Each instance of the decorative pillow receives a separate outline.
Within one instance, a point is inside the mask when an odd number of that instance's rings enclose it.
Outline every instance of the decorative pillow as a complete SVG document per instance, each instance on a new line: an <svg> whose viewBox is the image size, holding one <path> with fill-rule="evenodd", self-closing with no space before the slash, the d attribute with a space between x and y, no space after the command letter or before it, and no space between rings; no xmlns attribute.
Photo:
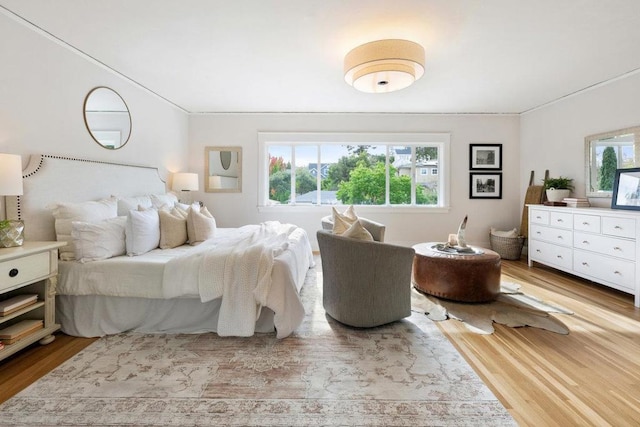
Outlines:
<svg viewBox="0 0 640 427"><path fill-rule="evenodd" d="M187 212L175 208L170 211L160 210L158 212L160 224L160 240L159 247L162 249L174 248L182 245L186 243L188 238L187 229Z"/></svg>
<svg viewBox="0 0 640 427"><path fill-rule="evenodd" d="M91 201L75 203L56 203L47 207L52 210L55 221L56 239L59 241L64 241L68 244L59 249L59 255L61 260L69 261L76 259L75 250L71 234L73 221L94 222L117 217L117 200L113 198L96 201Z"/></svg>
<svg viewBox="0 0 640 427"><path fill-rule="evenodd" d="M142 196L128 197L118 197L117 204L117 208L118 216L126 216L130 210L136 210L141 206L147 209L152 207L151 197L147 195Z"/></svg>
<svg viewBox="0 0 640 427"><path fill-rule="evenodd" d="M369 231L365 228L359 220L356 220L343 234L342 232L342 237L346 237L355 239L360 240L370 241L374 241L373 237Z"/></svg>
<svg viewBox="0 0 640 427"><path fill-rule="evenodd" d="M127 216L121 216L96 222L72 221L72 234L75 251L76 259L83 263L93 261L106 259L125 254L125 231Z"/></svg>
<svg viewBox="0 0 640 427"><path fill-rule="evenodd" d="M516 228L512 229L513 230L503 231L497 230L491 226L490 233L491 234L498 237L518 237L518 233Z"/></svg>
<svg viewBox="0 0 640 427"><path fill-rule="evenodd" d="M353 207L354 206L349 206L343 213L339 213L335 207L332 207L333 227L332 233L339 235L342 235L358 218Z"/></svg>
<svg viewBox="0 0 640 427"><path fill-rule="evenodd" d="M165 205L173 207L178 200L177 196L172 193L167 193L165 194L154 194L150 195L151 202L153 207L157 209Z"/></svg>
<svg viewBox="0 0 640 427"><path fill-rule="evenodd" d="M205 206L199 210L193 207L188 211L187 222L187 228L189 244L195 245L215 236L216 226L216 221Z"/></svg>
<svg viewBox="0 0 640 427"><path fill-rule="evenodd" d="M135 210L130 210L127 216L127 220L125 232L126 250L128 256L141 255L158 247L160 240L160 227L158 210L153 209L139 211Z"/></svg>

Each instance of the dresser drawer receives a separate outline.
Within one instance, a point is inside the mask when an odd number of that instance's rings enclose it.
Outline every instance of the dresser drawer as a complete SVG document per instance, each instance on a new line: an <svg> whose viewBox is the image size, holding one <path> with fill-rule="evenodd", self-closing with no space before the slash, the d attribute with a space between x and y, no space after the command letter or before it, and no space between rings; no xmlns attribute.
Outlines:
<svg viewBox="0 0 640 427"><path fill-rule="evenodd" d="M574 230L584 231L594 233L601 233L601 217L599 216L593 215L575 214L573 220L573 226Z"/></svg>
<svg viewBox="0 0 640 427"><path fill-rule="evenodd" d="M531 209L529 217L531 222L531 223L547 225L549 224L549 213L550 212L537 209Z"/></svg>
<svg viewBox="0 0 640 427"><path fill-rule="evenodd" d="M530 239L542 240L556 244L566 246L573 246L573 233L571 230L567 230L555 228L536 225L532 225L529 234Z"/></svg>
<svg viewBox="0 0 640 427"><path fill-rule="evenodd" d="M4 261L0 263L0 290L8 289L17 285L24 284L49 275L50 271L50 252L39 253L11 260Z"/></svg>
<svg viewBox="0 0 640 427"><path fill-rule="evenodd" d="M613 236L632 238L635 239L636 235L636 220L629 218L622 218L602 216L602 233Z"/></svg>
<svg viewBox="0 0 640 427"><path fill-rule="evenodd" d="M573 266L572 258L573 249L569 247L562 247L549 243L536 240L529 240L529 255L532 260L541 262L547 264L551 264L562 268L569 271Z"/></svg>
<svg viewBox="0 0 640 427"><path fill-rule="evenodd" d="M563 228L568 229L573 229L573 217L572 213L551 211L550 213L549 224L551 226Z"/></svg>
<svg viewBox="0 0 640 427"><path fill-rule="evenodd" d="M615 284L618 289L633 293L635 286L635 263L618 259L611 258L592 253L575 250L574 255L574 271Z"/></svg>
<svg viewBox="0 0 640 427"><path fill-rule="evenodd" d="M601 235L590 234L576 231L574 234L574 247L579 249L596 252L600 254L608 255L621 258L635 262L636 244L634 240L627 240Z"/></svg>

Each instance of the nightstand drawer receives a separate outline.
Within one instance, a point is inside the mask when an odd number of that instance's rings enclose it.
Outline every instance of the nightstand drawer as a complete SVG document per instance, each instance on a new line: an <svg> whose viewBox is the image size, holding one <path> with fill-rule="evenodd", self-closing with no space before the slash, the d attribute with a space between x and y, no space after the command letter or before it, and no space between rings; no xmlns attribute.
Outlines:
<svg viewBox="0 0 640 427"><path fill-rule="evenodd" d="M0 290L6 289L41 278L45 277L50 274L50 252L43 252L11 260L4 261L0 263Z"/></svg>

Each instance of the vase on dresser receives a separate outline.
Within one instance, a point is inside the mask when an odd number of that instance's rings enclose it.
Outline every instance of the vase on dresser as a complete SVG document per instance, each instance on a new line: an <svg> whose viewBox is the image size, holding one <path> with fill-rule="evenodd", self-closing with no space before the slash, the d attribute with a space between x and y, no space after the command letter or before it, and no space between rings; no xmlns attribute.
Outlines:
<svg viewBox="0 0 640 427"><path fill-rule="evenodd" d="M559 189L551 188L546 190L547 201L548 200L552 202L559 202L563 201L564 198L569 197L570 193L571 190L567 189Z"/></svg>

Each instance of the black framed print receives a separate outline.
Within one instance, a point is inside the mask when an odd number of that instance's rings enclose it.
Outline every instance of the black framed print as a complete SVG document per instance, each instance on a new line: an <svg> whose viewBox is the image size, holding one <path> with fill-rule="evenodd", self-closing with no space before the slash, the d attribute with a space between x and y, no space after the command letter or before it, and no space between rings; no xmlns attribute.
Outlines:
<svg viewBox="0 0 640 427"><path fill-rule="evenodd" d="M470 172L470 199L502 199L502 172Z"/></svg>
<svg viewBox="0 0 640 427"><path fill-rule="evenodd" d="M502 144L470 144L470 170L502 170Z"/></svg>
<svg viewBox="0 0 640 427"><path fill-rule="evenodd" d="M611 208L614 209L640 210L640 168L630 168L626 169L617 169L615 173L614 183Z"/></svg>

